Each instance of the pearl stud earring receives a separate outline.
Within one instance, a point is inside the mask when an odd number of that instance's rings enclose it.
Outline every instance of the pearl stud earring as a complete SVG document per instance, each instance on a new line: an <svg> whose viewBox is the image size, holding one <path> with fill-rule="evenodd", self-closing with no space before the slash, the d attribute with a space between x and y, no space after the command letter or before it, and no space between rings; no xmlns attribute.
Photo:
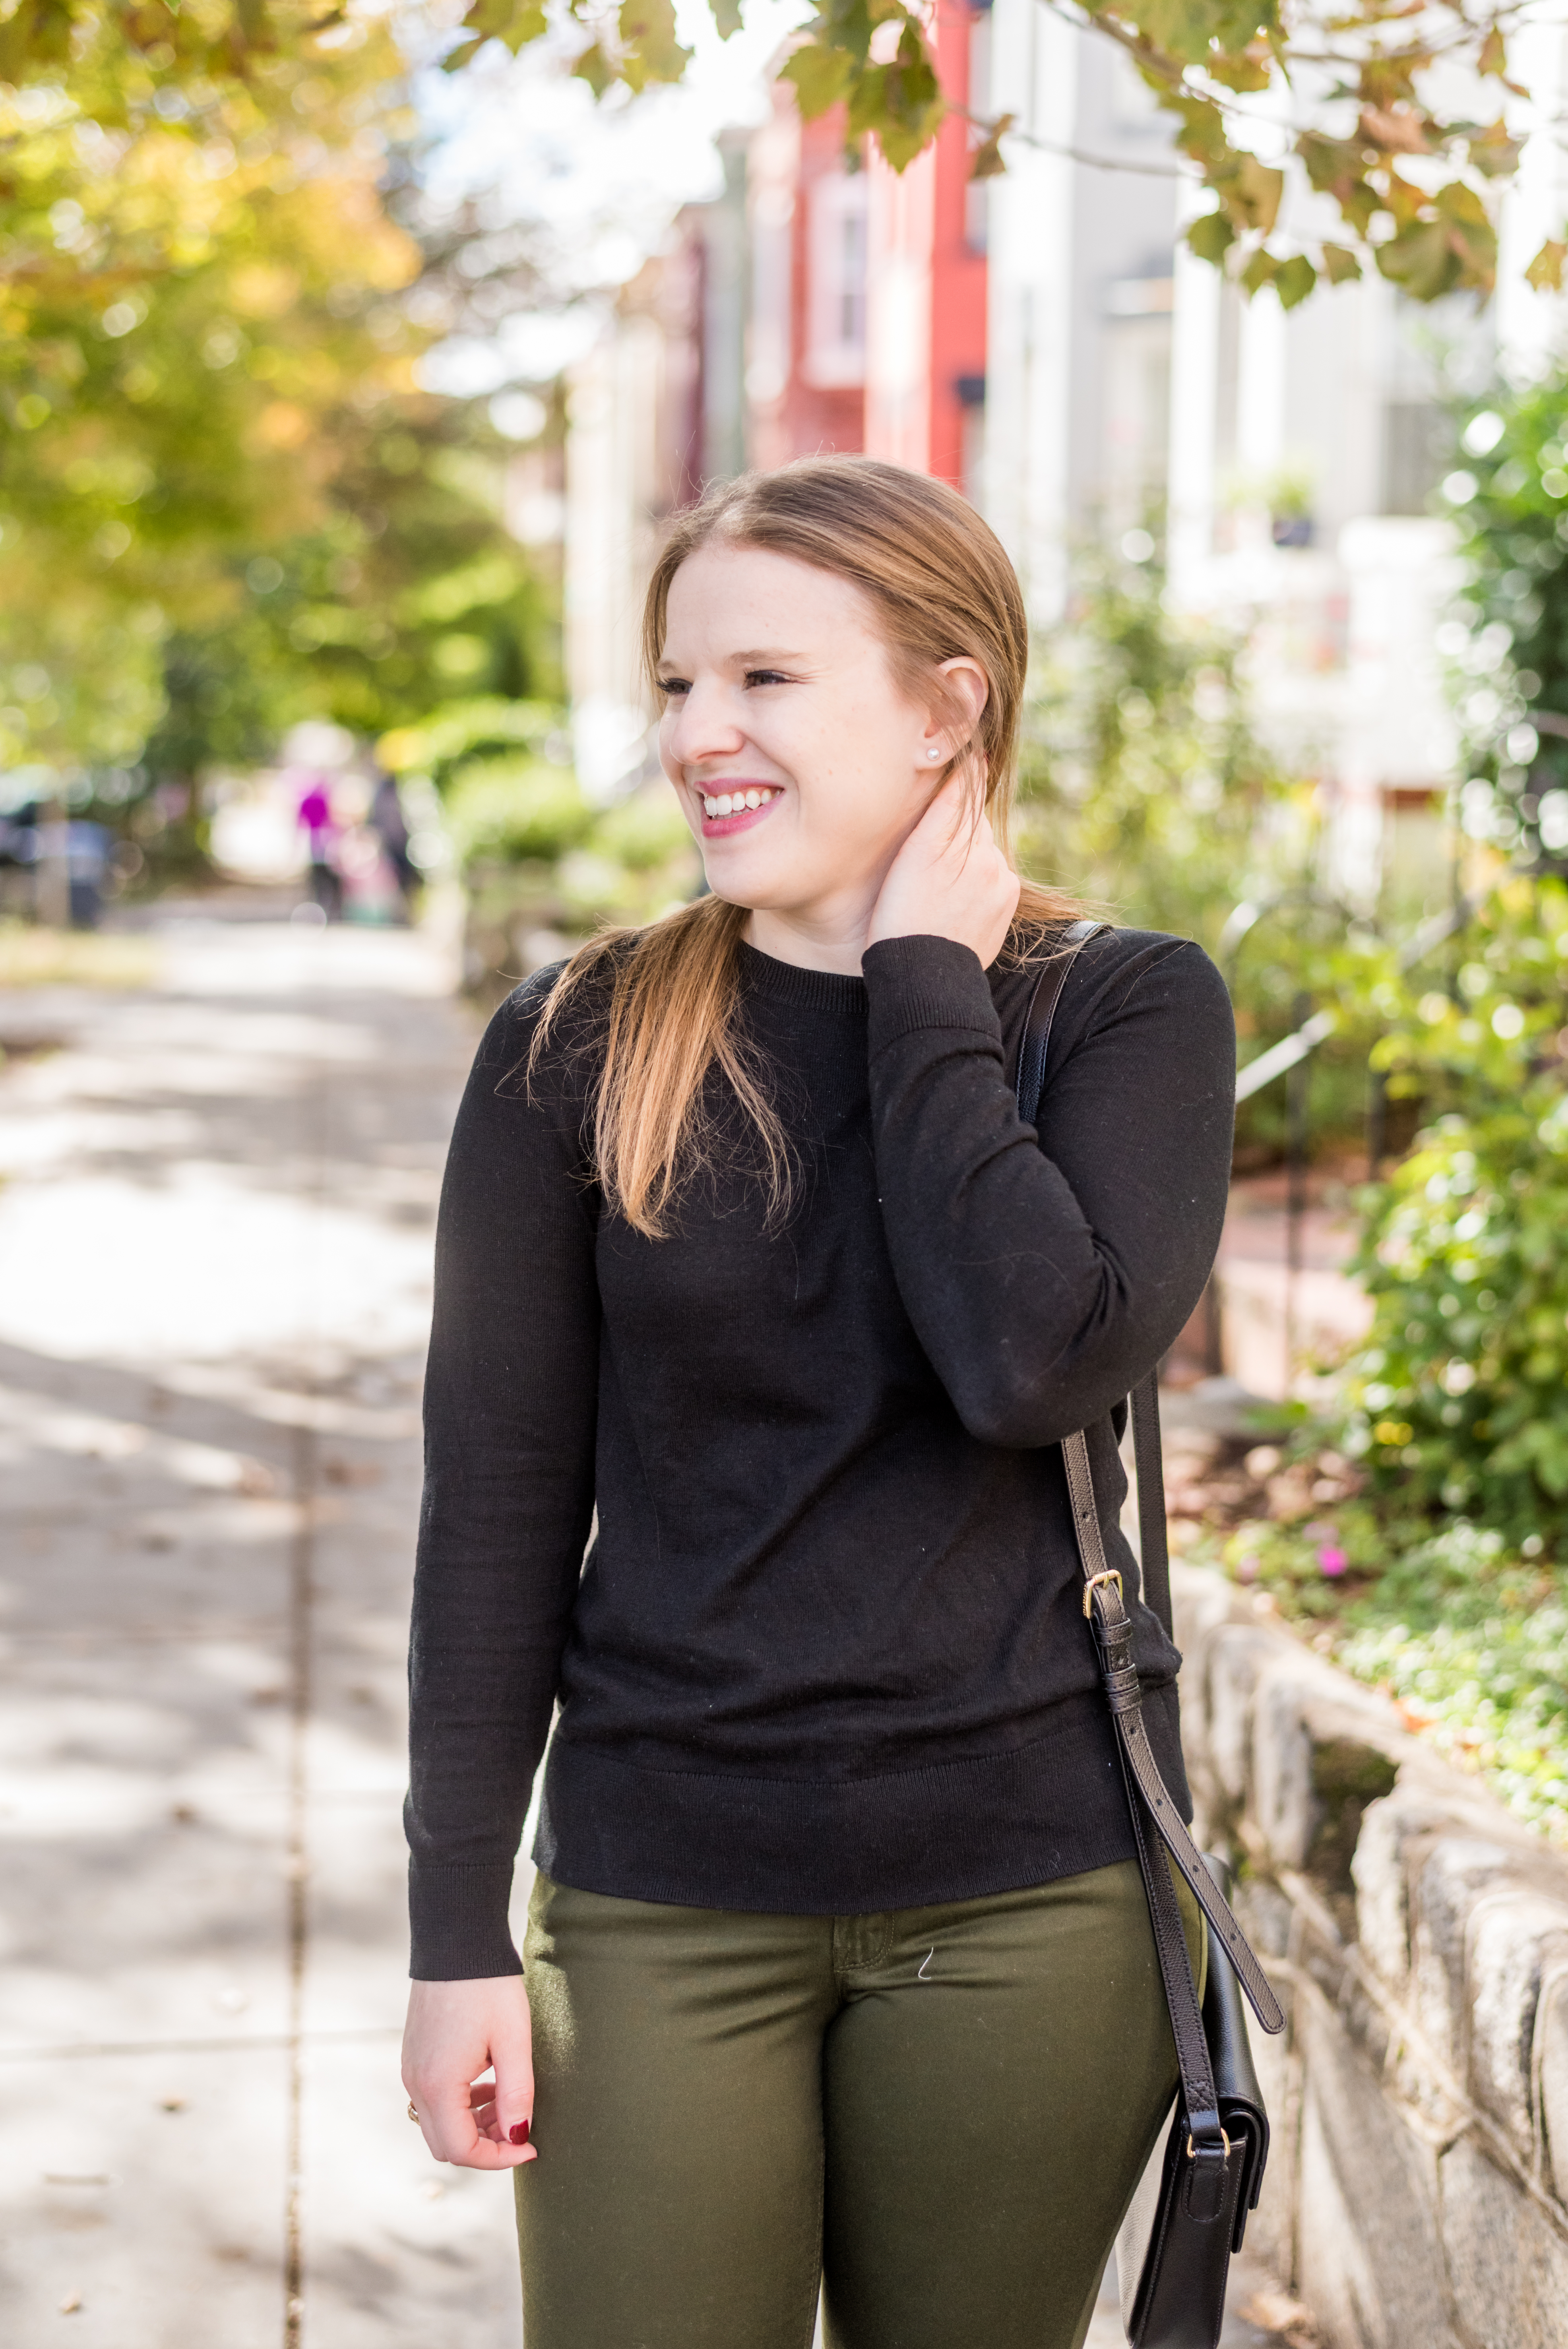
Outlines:
<svg viewBox="0 0 1568 2349"><path fill-rule="evenodd" d="M941 755L939 748L929 748L926 752L927 761L937 761Z"/></svg>

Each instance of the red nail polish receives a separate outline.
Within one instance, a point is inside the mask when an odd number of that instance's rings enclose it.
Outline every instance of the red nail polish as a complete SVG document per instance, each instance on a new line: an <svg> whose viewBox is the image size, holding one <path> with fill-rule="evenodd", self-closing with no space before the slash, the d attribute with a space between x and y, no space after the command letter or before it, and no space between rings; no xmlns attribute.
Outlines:
<svg viewBox="0 0 1568 2349"><path fill-rule="evenodd" d="M530 2123L526 2119L510 2127L510 2141L516 2146L525 2145L529 2140L530 2133Z"/></svg>

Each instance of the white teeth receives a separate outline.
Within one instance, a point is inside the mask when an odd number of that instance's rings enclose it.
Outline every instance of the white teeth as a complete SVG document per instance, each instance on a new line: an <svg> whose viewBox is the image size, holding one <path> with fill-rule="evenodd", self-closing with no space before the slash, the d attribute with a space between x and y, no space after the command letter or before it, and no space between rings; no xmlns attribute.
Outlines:
<svg viewBox="0 0 1568 2349"><path fill-rule="evenodd" d="M710 820L769 805L777 793L773 787L749 787L733 793L703 794L704 812Z"/></svg>

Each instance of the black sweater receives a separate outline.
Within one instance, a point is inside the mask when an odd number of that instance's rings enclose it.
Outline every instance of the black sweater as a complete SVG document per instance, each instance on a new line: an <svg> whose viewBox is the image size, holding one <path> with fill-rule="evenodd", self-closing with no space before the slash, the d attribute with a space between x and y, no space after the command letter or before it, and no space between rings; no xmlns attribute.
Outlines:
<svg viewBox="0 0 1568 2349"><path fill-rule="evenodd" d="M414 1974L438 1980L515 1971L506 1904L531 1785L557 1704L535 1857L559 1882L649 1901L832 1915L963 1899L1050 1880L1131 1855L1131 1830L1080 1592L1058 1439L1087 1426L1108 1551L1135 1590L1136 1567L1117 1524L1126 1488L1116 1449L1120 1398L1173 1341L1201 1295L1222 1227L1231 1145L1235 1049L1224 985L1196 946L1120 931L1081 950L1057 1011L1038 1134L1017 1118L1006 1064L1034 976L927 936L873 946L861 979L809 972L743 947L743 1018L800 1162L797 1205L773 1233L745 1167L696 1185L668 1239L650 1243L603 1207L587 1165L583 1125L593 1026L529 1080L521 1066L551 972L518 989L486 1032L459 1115L442 1194L426 1413L427 1465L411 1646ZM1148 1609L1135 1615L1150 1736L1173 1794L1184 1800L1173 1681L1179 1659Z"/></svg>

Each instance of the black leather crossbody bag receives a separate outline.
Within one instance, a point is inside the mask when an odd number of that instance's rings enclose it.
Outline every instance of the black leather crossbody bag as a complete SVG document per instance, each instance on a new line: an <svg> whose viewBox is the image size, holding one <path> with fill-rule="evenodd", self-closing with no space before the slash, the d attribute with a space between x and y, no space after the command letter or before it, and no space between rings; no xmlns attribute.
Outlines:
<svg viewBox="0 0 1568 2349"><path fill-rule="evenodd" d="M1251 2054L1240 1995L1243 1992L1265 2032L1283 2032L1285 2017L1227 1904L1228 1873L1222 1861L1200 1854L1162 1781L1141 1718L1141 1699L1120 1575L1107 1565L1085 1436L1079 1431L1061 1444L1083 1581L1083 1601L1112 1716L1177 2054L1180 2082L1171 2125L1137 2191L1116 2247L1123 2322L1132 2349L1216 2349L1222 2329L1229 2262L1258 2199L1268 2147L1268 2121ZM1170 1633L1172 1630L1156 1371L1151 1370L1131 1395L1144 1600ZM1075 956L1103 926L1083 920L1069 926L1036 983L1019 1046L1016 1099L1026 1123L1037 1123L1053 1015ZM1166 1853L1200 1903L1210 1929L1205 1993L1200 2003Z"/></svg>

